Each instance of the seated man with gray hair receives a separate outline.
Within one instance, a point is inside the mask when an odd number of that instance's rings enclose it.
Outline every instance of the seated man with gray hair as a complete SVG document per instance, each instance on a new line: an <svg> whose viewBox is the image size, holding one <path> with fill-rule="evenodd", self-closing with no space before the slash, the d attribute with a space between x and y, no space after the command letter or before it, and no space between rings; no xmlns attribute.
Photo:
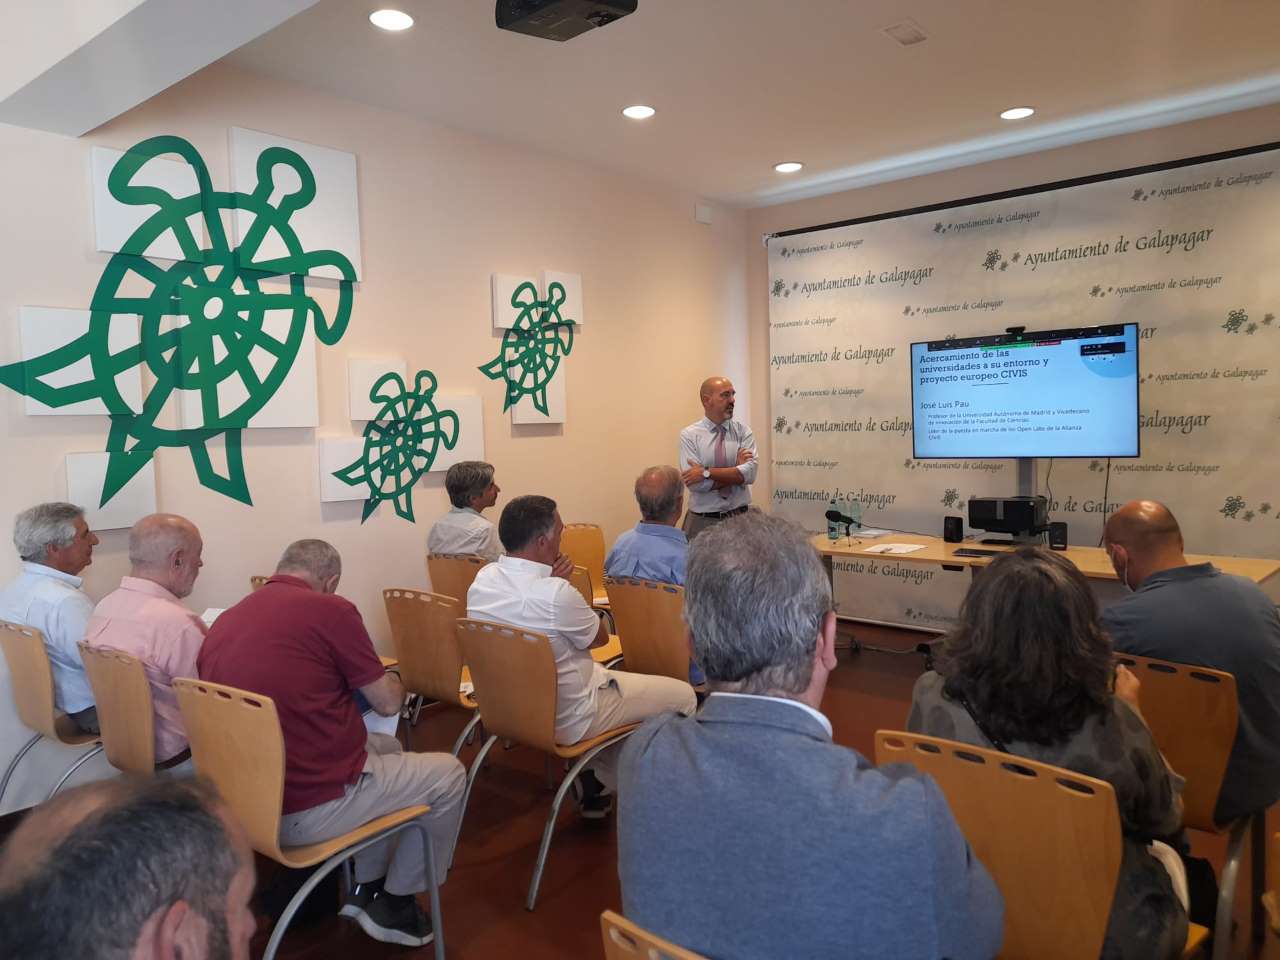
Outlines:
<svg viewBox="0 0 1280 960"><path fill-rule="evenodd" d="M449 467L445 479L445 486L453 508L433 524L428 537L428 555L463 554L480 556L489 561L496 561L503 551L495 525L481 515L483 510L494 505L500 490L494 479L494 467L486 462L476 461L461 461Z"/></svg>
<svg viewBox="0 0 1280 960"><path fill-rule="evenodd" d="M285 745L286 764L280 842L289 846L311 844L334 838L380 816L421 803L432 809L420 819L432 839L438 884L444 882L460 820L466 771L456 758L447 753L404 753L395 737L366 731L355 697L359 692L381 716L396 716L405 697L399 677L385 671L355 605L335 593L342 573L339 552L325 541L306 538L289 545L267 583L221 614L212 626L199 656L199 677L270 697L275 702ZM433 939L430 917L422 912L413 895L425 889L425 858L418 834L407 831L354 855L356 887L340 914L355 920L373 939L408 946L423 946Z"/></svg>
<svg viewBox="0 0 1280 960"><path fill-rule="evenodd" d="M48 502L26 509L15 517L13 540L23 564L23 572L0 592L0 619L41 630L53 675L55 705L70 716L82 732L96 735L100 731L93 696L77 644L84 639L87 624L93 612L93 601L83 592L80 574L92 561L92 549L99 541L86 524L83 508L66 502Z"/></svg>
<svg viewBox="0 0 1280 960"><path fill-rule="evenodd" d="M202 563L203 541L195 525L181 516L159 513L144 517L131 528L128 545L131 574L122 578L120 586L99 601L85 631L89 646L117 649L141 661L151 688L154 717L155 756L158 768L169 769L188 762L190 754L186 731L172 684L173 678L196 677L196 658L206 630L202 620L181 601L191 594Z"/></svg>
<svg viewBox="0 0 1280 960"><path fill-rule="evenodd" d="M993 881L967 845L936 783L903 764L876 770L860 754L832 742L832 728L820 708L829 673L835 668L835 620L829 581L806 533L786 520L752 511L726 520L701 533L691 544L685 610L694 650L712 691L700 712L690 718L667 714L649 720L627 740L619 762L618 856L625 916L653 932L699 953L743 959L783 957L910 957L991 958L1002 943L1003 903Z"/></svg>
<svg viewBox="0 0 1280 960"><path fill-rule="evenodd" d="M605 575L613 578L630 577L684 586L689 544L686 535L679 527L683 510L684 488L680 473L672 466L652 466L643 471L635 482L634 493L641 515L641 522L620 536L606 558ZM706 681L701 669L691 659L689 673L689 684L699 686Z"/></svg>

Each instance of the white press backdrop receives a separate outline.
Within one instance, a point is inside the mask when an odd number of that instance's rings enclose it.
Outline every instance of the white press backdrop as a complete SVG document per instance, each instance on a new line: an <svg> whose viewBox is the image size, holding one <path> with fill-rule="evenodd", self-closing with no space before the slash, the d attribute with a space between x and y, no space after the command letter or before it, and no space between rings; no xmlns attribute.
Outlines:
<svg viewBox="0 0 1280 960"><path fill-rule="evenodd" d="M1016 461L913 460L909 343L995 333L1013 324L1039 329L1136 321L1140 331L1141 458L1111 461L1083 459L1039 463L1040 492L1051 495L1051 518L1068 522L1071 544L1097 544L1106 513L1135 496L1160 499L1174 509L1193 552L1261 556L1280 554L1280 392L1275 388L1280 355L1280 150L1270 149L950 206L769 238L771 404L773 439L773 509L817 533L830 498L861 501L866 524L939 534L943 515L963 514L968 496L1013 494L1016 486ZM969 576L889 558L886 562L838 561L835 567L840 614L935 629L946 628L967 586Z"/></svg>

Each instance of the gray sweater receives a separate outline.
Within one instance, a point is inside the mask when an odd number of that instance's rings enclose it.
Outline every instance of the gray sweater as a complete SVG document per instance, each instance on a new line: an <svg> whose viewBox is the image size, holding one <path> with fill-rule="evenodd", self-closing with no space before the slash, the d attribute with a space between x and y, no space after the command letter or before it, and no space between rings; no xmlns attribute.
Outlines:
<svg viewBox="0 0 1280 960"><path fill-rule="evenodd" d="M646 928L711 958L758 958L990 958L999 949L1003 927L1003 901L989 874L971 853L934 781L903 765L876 770L856 751L834 745L822 723L792 702L712 695L693 718L667 714L648 721L625 744L619 766L619 866L625 915Z"/></svg>

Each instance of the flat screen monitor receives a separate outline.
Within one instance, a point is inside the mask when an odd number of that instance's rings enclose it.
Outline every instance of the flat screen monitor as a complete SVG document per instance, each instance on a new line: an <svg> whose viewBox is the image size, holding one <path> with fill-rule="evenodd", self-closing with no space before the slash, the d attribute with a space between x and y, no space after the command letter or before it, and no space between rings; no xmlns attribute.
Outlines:
<svg viewBox="0 0 1280 960"><path fill-rule="evenodd" d="M1038 457L1139 457L1139 376L1137 323L1003 334L911 344L913 427L913 456L918 459L950 458L983 459Z"/></svg>

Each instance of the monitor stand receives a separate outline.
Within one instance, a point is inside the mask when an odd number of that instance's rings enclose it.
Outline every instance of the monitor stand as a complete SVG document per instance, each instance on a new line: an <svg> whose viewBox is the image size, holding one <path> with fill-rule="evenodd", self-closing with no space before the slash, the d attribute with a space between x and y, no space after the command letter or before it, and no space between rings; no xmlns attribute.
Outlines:
<svg viewBox="0 0 1280 960"><path fill-rule="evenodd" d="M1024 545L1043 545L1043 535L1046 531L1033 532L1016 534L1009 537L989 537L981 539L978 543L985 545L1010 546L1014 547Z"/></svg>

